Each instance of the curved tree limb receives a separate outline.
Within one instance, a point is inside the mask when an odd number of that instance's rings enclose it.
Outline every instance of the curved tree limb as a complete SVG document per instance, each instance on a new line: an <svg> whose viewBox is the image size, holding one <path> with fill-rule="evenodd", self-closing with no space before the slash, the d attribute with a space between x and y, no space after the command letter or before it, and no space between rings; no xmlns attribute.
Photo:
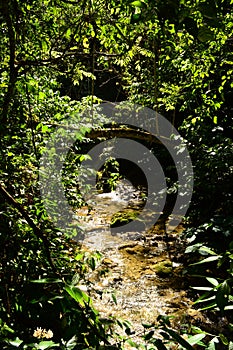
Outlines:
<svg viewBox="0 0 233 350"><path fill-rule="evenodd" d="M141 140L147 142L151 144L159 144L164 145L173 143L171 139L161 135L153 134L147 131L138 129L134 129L127 126L122 126L120 127L116 126L111 127L104 127L100 129L94 128L89 131L85 133L85 137L90 139L103 138L105 139L117 137L122 137L136 139ZM81 128L71 125L55 123L42 123L45 125L52 127L58 127L66 129L79 130Z"/></svg>

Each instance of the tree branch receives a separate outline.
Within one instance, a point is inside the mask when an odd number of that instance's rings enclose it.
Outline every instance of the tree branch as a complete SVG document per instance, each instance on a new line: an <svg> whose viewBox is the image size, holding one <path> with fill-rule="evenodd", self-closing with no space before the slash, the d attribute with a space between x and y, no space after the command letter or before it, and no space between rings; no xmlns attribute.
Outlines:
<svg viewBox="0 0 233 350"><path fill-rule="evenodd" d="M171 139L161 135L151 134L150 132L143 130L139 130L131 128L125 126L123 127L114 127L110 128L108 127L101 129L92 129L88 132L86 132L85 137L88 138L92 139L99 138L104 138L106 139L116 137L122 137L136 139L148 142L152 144L164 144L164 145L173 143ZM53 127L60 127L65 129L80 130L80 127L78 127L70 125L55 123L51 123L47 124L46 123L44 124ZM160 139L156 138L160 136ZM162 139L163 141L159 140Z"/></svg>
<svg viewBox="0 0 233 350"><path fill-rule="evenodd" d="M57 275L58 273L53 263L50 253L49 246L49 242L46 235L41 230L34 222L30 217L21 204L16 201L11 195L4 187L0 182L0 193L10 205L17 209L18 211L27 222L31 228L32 228L34 233L37 238L42 240L45 250L46 256L51 267L54 273Z"/></svg>
<svg viewBox="0 0 233 350"><path fill-rule="evenodd" d="M58 57L52 57L47 59L41 60L29 60L31 59L25 60L15 61L14 64L20 68L20 67L27 66L34 66L49 65L54 63L55 64L59 62L67 57L75 56L75 57L79 56L86 57L91 57L92 55L92 53L90 53L78 52L74 50L75 51L70 51ZM112 54L104 52L95 52L96 55L110 57L114 57L121 56L121 54Z"/></svg>

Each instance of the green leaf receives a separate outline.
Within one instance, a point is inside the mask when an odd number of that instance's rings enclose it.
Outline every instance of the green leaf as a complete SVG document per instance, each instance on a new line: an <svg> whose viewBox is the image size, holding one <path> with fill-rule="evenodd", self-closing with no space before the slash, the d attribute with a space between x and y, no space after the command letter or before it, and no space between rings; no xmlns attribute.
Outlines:
<svg viewBox="0 0 233 350"><path fill-rule="evenodd" d="M216 287L219 285L219 281L218 283L217 279L210 277L206 277L207 281L209 282Z"/></svg>
<svg viewBox="0 0 233 350"><path fill-rule="evenodd" d="M143 339L147 340L151 339L154 334L154 330L151 331L143 337L145 338Z"/></svg>
<svg viewBox="0 0 233 350"><path fill-rule="evenodd" d="M3 320L0 319L0 323L1 331L4 332L8 332L13 334L14 333L16 332L6 324L4 323L3 325L1 322Z"/></svg>
<svg viewBox="0 0 233 350"><path fill-rule="evenodd" d="M167 350L167 349L163 343L161 339L156 339L153 341L151 342L156 346L158 350Z"/></svg>
<svg viewBox="0 0 233 350"><path fill-rule="evenodd" d="M142 325L143 327L148 329L149 328L153 327L153 324L148 324L142 323Z"/></svg>
<svg viewBox="0 0 233 350"><path fill-rule="evenodd" d="M226 306L228 302L228 295L230 294L231 290L230 286L228 285L227 281L224 281L220 286L218 290L217 289L216 297L216 301L218 308L219 306L220 311L223 311Z"/></svg>
<svg viewBox="0 0 233 350"><path fill-rule="evenodd" d="M46 96L46 94L44 92L40 91L39 94L39 98L40 100L44 100Z"/></svg>
<svg viewBox="0 0 233 350"><path fill-rule="evenodd" d="M135 7L142 8L146 7L146 4L142 1L137 0L132 2L131 1L131 5Z"/></svg>
<svg viewBox="0 0 233 350"><path fill-rule="evenodd" d="M52 341L41 341L40 343L36 345L36 349L41 350L51 349L51 348L55 347L59 347L60 345L61 344L56 344Z"/></svg>
<svg viewBox="0 0 233 350"><path fill-rule="evenodd" d="M205 349L208 350L215 350L215 341L212 339L208 344L207 348Z"/></svg>
<svg viewBox="0 0 233 350"><path fill-rule="evenodd" d="M220 287L220 290L226 295L230 295L231 291L231 289L230 285L229 285L227 280L225 280Z"/></svg>
<svg viewBox="0 0 233 350"><path fill-rule="evenodd" d="M167 328L165 330L173 339L174 340L176 341L187 350L193 350L193 347L183 338L176 332L174 330Z"/></svg>
<svg viewBox="0 0 233 350"><path fill-rule="evenodd" d="M138 23L139 22L141 18L141 14L139 13L135 14L134 13L131 17L131 23Z"/></svg>
<svg viewBox="0 0 233 350"><path fill-rule="evenodd" d="M175 316L160 315L157 317L157 321L164 325L164 324L168 326L170 326L170 319L174 317Z"/></svg>
<svg viewBox="0 0 233 350"><path fill-rule="evenodd" d="M214 289L211 287L190 287L193 289L197 290L210 291Z"/></svg>
<svg viewBox="0 0 233 350"><path fill-rule="evenodd" d="M197 298L199 299L195 301L194 304L206 302L212 300L216 299L215 298L215 296L212 296L208 298L205 298L206 294L205 293L203 297L203 295L199 298ZM209 293L208 294L209 296Z"/></svg>
<svg viewBox="0 0 233 350"><path fill-rule="evenodd" d="M78 261L83 259L84 258L84 254L82 253L80 253L75 256L75 260L77 260Z"/></svg>
<svg viewBox="0 0 233 350"><path fill-rule="evenodd" d="M217 255L214 251L209 248L205 246L201 246L199 249L199 252L203 252L201 251L208 253L212 255Z"/></svg>
<svg viewBox="0 0 233 350"><path fill-rule="evenodd" d="M66 284L65 289L70 296L78 303L83 307L87 304L89 304L90 306L91 301L90 297L85 293L77 287L72 285L67 285Z"/></svg>
<svg viewBox="0 0 233 350"><path fill-rule="evenodd" d="M223 335L225 334L220 333L219 336L221 340L224 345L228 345L229 343L228 339Z"/></svg>
<svg viewBox="0 0 233 350"><path fill-rule="evenodd" d="M91 156L87 154L82 154L82 156L81 154L79 158L81 162L87 160L91 160Z"/></svg>
<svg viewBox="0 0 233 350"><path fill-rule="evenodd" d="M189 253L199 251L199 250L202 245L201 243L196 243L196 244L189 246L186 248L185 253Z"/></svg>
<svg viewBox="0 0 233 350"><path fill-rule="evenodd" d="M48 48L47 42L44 40L43 39L41 43L42 49L45 53L46 52Z"/></svg>
<svg viewBox="0 0 233 350"><path fill-rule="evenodd" d="M14 340L9 340L8 343L13 346L15 347L19 347L23 342L23 340L20 340L18 337Z"/></svg>
<svg viewBox="0 0 233 350"><path fill-rule="evenodd" d="M128 335L131 335L131 329L129 327L125 329L125 333Z"/></svg>
<svg viewBox="0 0 233 350"><path fill-rule="evenodd" d="M112 294L112 298L115 304L116 305L117 305L117 301L116 296L113 292Z"/></svg>
<svg viewBox="0 0 233 350"><path fill-rule="evenodd" d="M50 283L48 284L53 283L59 283L64 282L60 279L52 278L43 278L45 279L32 280L29 282L36 283L41 283L43 284Z"/></svg>
<svg viewBox="0 0 233 350"><path fill-rule="evenodd" d="M218 255L214 256L212 256L202 260L196 263L190 264L191 265L198 265L208 262L210 262L218 260L218 259L222 257Z"/></svg>
<svg viewBox="0 0 233 350"><path fill-rule="evenodd" d="M193 336L192 336L187 340L190 345L194 345L199 343L206 335L205 333L199 333L201 334L197 334Z"/></svg>
<svg viewBox="0 0 233 350"><path fill-rule="evenodd" d="M65 36L68 40L70 38L71 34L71 28L68 28L65 34Z"/></svg>
<svg viewBox="0 0 233 350"><path fill-rule="evenodd" d="M132 347L134 348L138 345L130 339L128 339L126 340L127 344L128 344Z"/></svg>
<svg viewBox="0 0 233 350"><path fill-rule="evenodd" d="M212 309L217 307L217 306L216 302L213 302L211 303L205 307L202 307L201 310L204 310L202 311Z"/></svg>
<svg viewBox="0 0 233 350"><path fill-rule="evenodd" d="M233 310L233 305L228 305L224 307L224 310Z"/></svg>
<svg viewBox="0 0 233 350"><path fill-rule="evenodd" d="M66 342L66 349L70 349L70 350L74 349L77 345L77 337L75 334L73 337Z"/></svg>
<svg viewBox="0 0 233 350"><path fill-rule="evenodd" d="M45 125L42 125L41 129L42 133L44 133L50 130L49 126Z"/></svg>

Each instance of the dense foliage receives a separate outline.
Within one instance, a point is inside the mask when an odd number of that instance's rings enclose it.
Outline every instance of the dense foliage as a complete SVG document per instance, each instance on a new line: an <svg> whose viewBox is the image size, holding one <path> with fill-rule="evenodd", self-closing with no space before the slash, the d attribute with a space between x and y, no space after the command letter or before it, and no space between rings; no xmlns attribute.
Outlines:
<svg viewBox="0 0 233 350"><path fill-rule="evenodd" d="M39 161L47 140L58 124L102 101L118 101L127 100L152 108L163 115L177 127L186 139L193 163L195 176L194 194L186 221L187 227L185 234L190 246L186 249L187 261L192 264L186 273L202 276L204 281L200 287L196 281L195 286L206 293L197 300L213 311L214 317L227 317L228 331L222 337L222 346L231 349L233 321L231 314L233 295L233 243L232 185L233 163L232 82L233 60L232 56L233 36L232 0L196 0L192 1L174 0L157 1L73 0L5 0L0 3L0 46L1 50L0 91L1 112L0 119L0 242L1 246L0 327L0 344L2 349L14 348L43 349L58 347L62 349L113 348L111 339L113 335L110 327L100 320L87 294L77 288L77 279L88 283L85 277L90 269L94 269L97 257L87 256L55 227L46 213L41 200L38 184ZM201 341L204 333L200 333L188 343L170 328L169 320L160 319L158 328L162 329L165 343L171 340L176 341L184 348ZM85 159L83 155L93 142L86 134L94 124L78 129L76 151L79 163ZM166 349L161 339L154 338L149 324L144 340L159 349ZM69 176L75 169L67 167L63 177L68 190L73 188L75 177ZM108 186L113 186L118 174L110 171ZM82 200L78 192L72 197L69 192L70 199L81 205ZM218 342L218 333L209 344L209 349L214 349ZM121 348L124 341L120 338L114 342L116 348ZM54 330L54 338L50 340L49 328ZM39 327L43 327L37 331L37 340L33 333ZM120 324L124 328L129 329L128 324Z"/></svg>

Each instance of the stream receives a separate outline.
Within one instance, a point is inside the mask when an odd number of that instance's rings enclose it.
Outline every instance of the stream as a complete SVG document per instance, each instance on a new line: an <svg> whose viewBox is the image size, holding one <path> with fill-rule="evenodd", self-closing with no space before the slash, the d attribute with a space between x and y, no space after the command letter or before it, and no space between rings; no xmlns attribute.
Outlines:
<svg viewBox="0 0 233 350"><path fill-rule="evenodd" d="M160 220L147 232L132 232L112 235L109 228L113 215L120 210L121 216L129 211L138 210L143 203L140 191L136 189L126 180L120 182L115 191L108 193L96 194L91 201L91 212L84 208L77 210L76 214L80 224L86 233L83 243L84 248L93 251L97 250L101 252L103 258L99 266L89 277L94 287L90 292L95 307L99 312L101 318L120 318L130 322L136 335L144 331L141 323L154 324L159 315L174 315L173 325L178 329L184 324L195 322L202 322L202 314L191 307L193 303L187 296L187 285L182 273L182 242L180 236L183 229L182 224L166 238L164 231L165 223ZM87 286L78 286L87 292Z"/></svg>

